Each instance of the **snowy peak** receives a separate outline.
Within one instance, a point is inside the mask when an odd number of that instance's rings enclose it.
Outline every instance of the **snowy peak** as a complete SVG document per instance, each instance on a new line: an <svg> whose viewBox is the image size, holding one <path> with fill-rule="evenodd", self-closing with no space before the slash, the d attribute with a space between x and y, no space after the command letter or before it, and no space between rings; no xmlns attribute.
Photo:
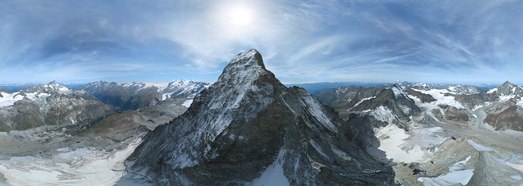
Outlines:
<svg viewBox="0 0 523 186"><path fill-rule="evenodd" d="M184 86L189 86L195 84L207 84L204 82L189 80L175 80L170 82L169 82L167 86L170 87L175 86L179 87Z"/></svg>
<svg viewBox="0 0 523 186"><path fill-rule="evenodd" d="M41 85L26 89L22 90L21 93L27 94L31 93L35 93L39 94L41 93L54 94L68 95L72 93L72 90L71 90L63 85L64 84L59 83L56 81L52 81L48 83Z"/></svg>
<svg viewBox="0 0 523 186"><path fill-rule="evenodd" d="M256 80L261 75L268 73L268 72L265 68L261 54L257 51L253 49L250 50L239 54L231 60L224 70L218 81L224 82L228 82L232 80L240 80L235 83L239 83L239 82L252 84L252 81Z"/></svg>
<svg viewBox="0 0 523 186"><path fill-rule="evenodd" d="M498 88L509 87L507 88L517 87L517 85L508 81L506 81Z"/></svg>
<svg viewBox="0 0 523 186"><path fill-rule="evenodd" d="M494 89L488 92L496 92L501 95L523 95L523 89L517 85L508 81L506 81L501 85L495 89Z"/></svg>
<svg viewBox="0 0 523 186"><path fill-rule="evenodd" d="M71 90L63 85L64 84L61 84L56 81L52 81L48 83L41 86L45 92L55 92L68 94L71 93Z"/></svg>
<svg viewBox="0 0 523 186"><path fill-rule="evenodd" d="M205 82L196 81L188 80L176 80L171 82L161 91L162 93L162 100L169 98L179 97L183 97L194 98L195 95L203 90L209 86L209 84Z"/></svg>
<svg viewBox="0 0 523 186"><path fill-rule="evenodd" d="M258 66L265 70L266 70L263 62L261 54L255 49L251 49L251 50L237 54L237 56L230 61L229 65L242 65L254 67L254 66Z"/></svg>
<svg viewBox="0 0 523 186"><path fill-rule="evenodd" d="M394 92L395 97L397 98L398 96L405 95L405 91L403 87L399 84L396 83L394 84L389 88Z"/></svg>

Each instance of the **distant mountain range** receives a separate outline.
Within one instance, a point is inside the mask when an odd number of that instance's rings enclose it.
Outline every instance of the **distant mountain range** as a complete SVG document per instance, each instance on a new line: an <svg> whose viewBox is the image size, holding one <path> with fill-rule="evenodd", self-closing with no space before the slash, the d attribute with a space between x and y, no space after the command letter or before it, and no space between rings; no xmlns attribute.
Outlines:
<svg viewBox="0 0 523 186"><path fill-rule="evenodd" d="M146 108L157 104L168 99L181 98L185 98L192 99L196 94L204 89L209 84L202 82L179 80L164 85L140 83L135 83L129 84L125 83L103 82L96 82L90 83L71 89L55 81L40 85L24 85L23 89L14 92L6 90L0 91L0 131L19 130L24 130L47 125L56 127L72 125L76 124L81 125L88 125L104 117L112 114L116 111L134 110Z"/></svg>

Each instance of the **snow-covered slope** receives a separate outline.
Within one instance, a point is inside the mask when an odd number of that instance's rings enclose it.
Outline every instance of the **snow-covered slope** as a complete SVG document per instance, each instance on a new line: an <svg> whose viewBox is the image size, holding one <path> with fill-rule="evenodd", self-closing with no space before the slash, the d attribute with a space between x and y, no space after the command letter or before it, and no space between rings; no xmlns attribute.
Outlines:
<svg viewBox="0 0 523 186"><path fill-rule="evenodd" d="M86 148L74 149L65 148L57 149L56 154L49 158L29 156L18 157L14 157L4 160L0 160L0 173L13 185L82 185L114 185L122 175L124 170L123 162L133 151L139 143L140 139L135 139L120 150L109 152L98 150L94 148Z"/></svg>

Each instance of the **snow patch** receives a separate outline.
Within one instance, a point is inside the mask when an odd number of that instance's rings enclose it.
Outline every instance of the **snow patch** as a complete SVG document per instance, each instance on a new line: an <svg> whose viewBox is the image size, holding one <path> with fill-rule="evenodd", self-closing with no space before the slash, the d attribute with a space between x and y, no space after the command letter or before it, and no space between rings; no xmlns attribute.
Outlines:
<svg viewBox="0 0 523 186"><path fill-rule="evenodd" d="M255 186L286 186L290 185L288 180L284 174L283 166L284 162L284 156L286 151L283 149L281 149L278 154L276 161L275 161L270 165L264 171L259 178L254 179L250 185Z"/></svg>
<svg viewBox="0 0 523 186"><path fill-rule="evenodd" d="M476 150L484 152L488 151L492 151L494 150L490 148L477 143L475 141L471 140L467 140L467 143L476 149Z"/></svg>
<svg viewBox="0 0 523 186"><path fill-rule="evenodd" d="M331 145L331 149L337 156L341 158L349 161L353 159L345 152L335 146Z"/></svg>
<svg viewBox="0 0 523 186"><path fill-rule="evenodd" d="M1 95L2 93L2 97L0 97L0 107L4 107L13 105L15 102L23 99L23 96L18 95L17 96L18 92L10 94L9 93L1 92L0 93Z"/></svg>
<svg viewBox="0 0 523 186"><path fill-rule="evenodd" d="M444 142L449 137L443 137L437 134L444 132L444 130L440 127L433 127L431 128L418 128L411 130L413 134L409 140L409 143L420 146L423 149L427 149L432 148L438 146Z"/></svg>
<svg viewBox="0 0 523 186"><path fill-rule="evenodd" d="M522 179L523 178L519 175L511 175L510 177L513 179L518 181Z"/></svg>
<svg viewBox="0 0 523 186"><path fill-rule="evenodd" d="M499 98L499 102L505 102L511 99L516 97L516 95L501 95Z"/></svg>
<svg viewBox="0 0 523 186"><path fill-rule="evenodd" d="M489 89L491 90L487 91L487 94L491 94L497 92L498 90L498 88L492 88L494 89Z"/></svg>
<svg viewBox="0 0 523 186"><path fill-rule="evenodd" d="M464 170L465 168L465 166L469 160L470 160L471 156L468 156L468 157L461 161L456 162L453 166L449 167L449 171L455 171Z"/></svg>
<svg viewBox="0 0 523 186"><path fill-rule="evenodd" d="M364 102L365 101L370 100L376 98L376 96L371 96L373 97L364 98L362 99L353 106L354 107L355 107Z"/></svg>
<svg viewBox="0 0 523 186"><path fill-rule="evenodd" d="M396 118L392 112L391 110L384 106L380 106L376 108L371 114L373 117L380 121L390 123L388 124L392 124L392 121Z"/></svg>
<svg viewBox="0 0 523 186"><path fill-rule="evenodd" d="M310 96L307 96L303 97L303 99L307 105L311 106L306 108L309 110L308 111L324 126L328 129L333 132L337 132L337 128L334 124L324 112L321 107L319 102L314 99L314 98Z"/></svg>
<svg viewBox="0 0 523 186"><path fill-rule="evenodd" d="M520 98L520 101L517 102L517 105L521 107L523 107L523 98Z"/></svg>
<svg viewBox="0 0 523 186"><path fill-rule="evenodd" d="M175 92L170 92L168 93L163 93L162 95L162 99L161 100L163 101L171 97L171 95Z"/></svg>
<svg viewBox="0 0 523 186"><path fill-rule="evenodd" d="M454 185L458 184L465 185L469 182L474 173L474 169L468 169L464 170L454 171L449 172L446 174L436 177L419 177L417 180L423 183L423 185L428 186L433 186L450 185Z"/></svg>
<svg viewBox="0 0 523 186"><path fill-rule="evenodd" d="M407 148L407 143L406 139L412 137L402 129L393 124L390 124L386 126L378 129L374 132L380 141L380 145L378 148L386 153L387 158L391 159L395 162L403 162L407 163L414 162L422 162L428 154L428 151L423 150L419 145L413 145Z"/></svg>
<svg viewBox="0 0 523 186"><path fill-rule="evenodd" d="M329 159L329 158L322 149L314 140L310 139L309 142L316 151L320 154L327 159Z"/></svg>
<svg viewBox="0 0 523 186"><path fill-rule="evenodd" d="M523 172L523 164L519 164L522 163L523 163L523 162L519 161L521 162L516 163L510 162L504 162L505 164L513 168L522 172Z"/></svg>
<svg viewBox="0 0 523 186"><path fill-rule="evenodd" d="M188 108L189 106L190 108L191 103L192 105L193 99L188 99L190 100L187 100L182 104L183 106Z"/></svg>
<svg viewBox="0 0 523 186"><path fill-rule="evenodd" d="M34 93L25 93L25 96L23 95L19 92L10 93L0 92L1 95L2 93L2 97L0 97L0 108L3 107L12 106L17 101L19 101L25 98L27 98L32 101L40 100L45 101L46 98L50 96L50 94L46 93L32 92Z"/></svg>
<svg viewBox="0 0 523 186"><path fill-rule="evenodd" d="M125 167L123 163L126 158L130 155L142 140L138 138L130 142L128 146L122 150L114 152L110 152L100 151L88 148L81 148L70 152L68 148L56 149L60 153L49 159L29 156L21 157L13 157L8 160L4 160L0 161L0 173L4 174L9 184L16 185L113 185L123 176Z"/></svg>
<svg viewBox="0 0 523 186"><path fill-rule="evenodd" d="M395 86L394 85L391 89L394 93L395 97L397 97L404 94L404 91L399 88Z"/></svg>
<svg viewBox="0 0 523 186"><path fill-rule="evenodd" d="M462 104L455 100L454 96L445 96L446 93L451 93L446 89L438 89L422 90L414 89L414 90L422 93L431 95L437 101L431 102L435 105L447 105L455 107L459 109L464 109L464 107Z"/></svg>

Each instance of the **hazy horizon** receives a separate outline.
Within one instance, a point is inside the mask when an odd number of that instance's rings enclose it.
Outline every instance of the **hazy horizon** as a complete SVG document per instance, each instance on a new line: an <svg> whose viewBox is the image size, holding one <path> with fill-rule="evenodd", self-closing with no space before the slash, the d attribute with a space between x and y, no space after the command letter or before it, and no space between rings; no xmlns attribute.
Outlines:
<svg viewBox="0 0 523 186"><path fill-rule="evenodd" d="M350 81L333 81L311 82L282 82L282 84L287 85L295 85L318 84L344 84L348 85L367 84L374 84L381 85L399 83L411 83L415 84L418 83L422 83L438 85L459 85L482 86L496 86L501 85L505 82L510 82L518 85L523 87L523 83L510 81L505 81L490 83L462 83L456 82L452 83L452 82L447 83L443 82L421 82L401 81L379 82ZM185 79L173 79L175 80L159 81L154 82L146 81L117 81L103 80L84 82L74 82L51 80L52 81L38 82L14 83L0 83L0 87L15 86L25 86L40 85L50 83L54 81L64 85L82 85L90 83L98 82L102 81L107 82L113 82L121 84L143 83L150 84L166 84L170 82L182 80L203 82L211 84L217 81L204 81Z"/></svg>

